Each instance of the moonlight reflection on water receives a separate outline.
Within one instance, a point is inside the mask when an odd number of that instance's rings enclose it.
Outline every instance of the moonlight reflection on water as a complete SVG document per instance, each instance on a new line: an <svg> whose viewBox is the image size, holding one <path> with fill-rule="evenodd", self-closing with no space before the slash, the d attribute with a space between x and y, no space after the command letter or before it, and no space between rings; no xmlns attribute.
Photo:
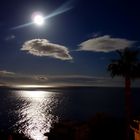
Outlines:
<svg viewBox="0 0 140 140"><path fill-rule="evenodd" d="M57 100L55 99L54 101L54 95L53 97L52 92L42 91L27 91L23 90L25 91L17 91L17 96L18 96L24 100L24 104L17 112L19 120L16 125L18 127L18 131L21 133L23 133L27 136L35 140L47 140L47 139L43 134L49 131L53 122L57 121L57 117L51 114L51 113L53 109L57 104Z"/></svg>

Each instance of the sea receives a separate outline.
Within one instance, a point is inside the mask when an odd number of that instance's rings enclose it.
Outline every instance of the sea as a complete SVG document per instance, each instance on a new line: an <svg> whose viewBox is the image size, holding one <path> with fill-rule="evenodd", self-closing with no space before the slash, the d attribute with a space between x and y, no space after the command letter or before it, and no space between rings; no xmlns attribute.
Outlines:
<svg viewBox="0 0 140 140"><path fill-rule="evenodd" d="M56 87L52 88L32 88L20 89L4 88L0 88L0 131L13 131L24 134L26 136L34 140L47 140L43 133L49 132L53 124L62 120L69 120L84 121L89 119L93 117L97 113L102 112L114 117L121 118L125 117L125 95L124 88L94 87ZM140 88L133 88L131 93L133 115L140 116Z"/></svg>

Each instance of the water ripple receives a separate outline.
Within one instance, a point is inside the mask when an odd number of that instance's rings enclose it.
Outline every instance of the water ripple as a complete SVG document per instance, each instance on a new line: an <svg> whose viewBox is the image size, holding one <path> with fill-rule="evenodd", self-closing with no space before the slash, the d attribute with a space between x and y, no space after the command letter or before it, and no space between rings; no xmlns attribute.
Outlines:
<svg viewBox="0 0 140 140"><path fill-rule="evenodd" d="M58 117L53 115L53 108L54 110L58 103L58 100L52 96L52 94L51 92L41 91L17 91L16 97L17 95L19 99L20 98L23 103L21 107L18 107L18 108L15 113L18 115L18 120L16 124L15 125L16 129L18 126L18 132L21 133L25 134L26 136L35 140L45 140L47 139L43 134L49 131L51 127L54 122L58 121Z"/></svg>

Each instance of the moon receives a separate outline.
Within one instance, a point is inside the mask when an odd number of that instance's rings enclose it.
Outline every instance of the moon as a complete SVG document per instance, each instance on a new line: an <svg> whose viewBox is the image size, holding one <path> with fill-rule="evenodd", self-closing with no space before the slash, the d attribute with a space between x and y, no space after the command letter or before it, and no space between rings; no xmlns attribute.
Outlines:
<svg viewBox="0 0 140 140"><path fill-rule="evenodd" d="M64 3L50 14L48 15L43 16L41 12L34 12L32 15L32 20L33 21L29 22L15 26L9 29L11 30L15 30L27 27L32 25L43 26L43 24L46 22L44 21L54 17L62 14L73 9L74 7L72 4L73 0L68 0Z"/></svg>
<svg viewBox="0 0 140 140"><path fill-rule="evenodd" d="M45 20L42 14L36 14L33 16L33 20L34 24L36 24L38 26L43 26L43 25L45 21Z"/></svg>

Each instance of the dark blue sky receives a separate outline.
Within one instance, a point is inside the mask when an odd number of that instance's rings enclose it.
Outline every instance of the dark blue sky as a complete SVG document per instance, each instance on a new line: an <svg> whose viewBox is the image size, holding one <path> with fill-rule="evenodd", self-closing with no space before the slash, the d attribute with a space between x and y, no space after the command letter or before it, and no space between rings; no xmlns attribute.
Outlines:
<svg viewBox="0 0 140 140"><path fill-rule="evenodd" d="M109 0L60 0L27 0L22 1L16 0L1 0L0 5L0 78L0 84L13 84L17 83L22 84L37 84L56 83L54 84L60 83L65 84L68 80L68 84L76 83L84 85L83 81L88 85L106 85L105 83L111 84L111 82L106 82L109 75L106 70L111 58L116 57L115 50L118 49L122 49L128 47L138 48L140 39L140 10L139 6L140 4L138 0ZM16 26L32 22L31 17L34 12L39 11L44 15L47 16L54 12L57 9L64 9L70 7L74 7L66 12L45 20L45 25L38 27L36 25L32 24L26 27L17 29L12 29ZM45 39L53 44L42 45L45 40L40 40L39 44L35 44L38 39ZM113 48L109 47L113 44ZM117 85L117 81L113 82ZM47 49L48 46L52 48ZM91 42L85 42L91 40ZM57 53L55 52L57 48Z"/></svg>

